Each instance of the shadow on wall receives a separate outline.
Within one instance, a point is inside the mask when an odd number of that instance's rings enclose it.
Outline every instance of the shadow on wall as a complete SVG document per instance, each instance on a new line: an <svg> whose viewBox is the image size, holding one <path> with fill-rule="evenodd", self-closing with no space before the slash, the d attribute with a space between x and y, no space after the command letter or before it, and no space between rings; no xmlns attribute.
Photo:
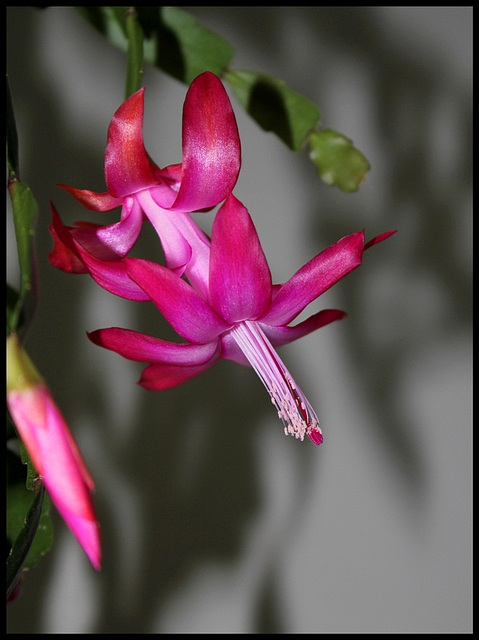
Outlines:
<svg viewBox="0 0 479 640"><path fill-rule="evenodd" d="M464 230L472 221L466 218L472 192L472 104L469 88L447 68L447 56L419 55L420 47L413 54L405 47L394 47L384 34L377 12L363 8L322 8L316 9L318 39L326 38L340 54L354 61L354 69L367 69L370 104L380 146L377 158L370 158L373 172L378 170L385 181L379 188L384 196L381 210L371 211L366 198L368 189L344 209L327 189L320 208L329 212L324 224L315 204L311 208L311 226L322 244L332 242L351 230L351 225L364 225L367 239L388 228L399 229L395 236L364 257L368 273L360 270L344 280L338 290L343 300L341 307L352 311L347 325L340 328L356 379L363 387L363 394L375 419L370 423L373 439L381 443L397 470L398 485L410 498L409 507L421 508L427 485L420 439L421 425L412 423L408 410L409 399L400 397L405 362L426 346L439 352L450 333L470 334L472 310L471 266L464 257L469 250L455 241L464 239ZM383 296L387 320L383 323L392 331L387 342L373 335L376 320L368 310L366 300ZM370 279L376 250L384 256L387 251L387 266L380 254L377 259L382 265ZM381 158L386 158L389 165L387 172L381 172ZM377 294L370 290L376 282L383 287ZM426 319L417 314L418 309L426 310ZM450 143L444 149L444 138Z"/></svg>

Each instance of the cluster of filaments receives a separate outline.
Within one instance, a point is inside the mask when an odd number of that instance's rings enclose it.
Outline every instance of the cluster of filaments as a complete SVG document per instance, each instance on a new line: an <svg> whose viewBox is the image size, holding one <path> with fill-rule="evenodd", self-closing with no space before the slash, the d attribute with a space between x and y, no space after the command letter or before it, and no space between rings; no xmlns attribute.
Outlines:
<svg viewBox="0 0 479 640"><path fill-rule="evenodd" d="M235 325L230 332L248 360L259 376L270 395L272 401L284 426L285 435L292 435L302 441L307 434L316 445L322 442L322 437L318 419L312 407L284 365L258 323L253 321L244 321Z"/></svg>

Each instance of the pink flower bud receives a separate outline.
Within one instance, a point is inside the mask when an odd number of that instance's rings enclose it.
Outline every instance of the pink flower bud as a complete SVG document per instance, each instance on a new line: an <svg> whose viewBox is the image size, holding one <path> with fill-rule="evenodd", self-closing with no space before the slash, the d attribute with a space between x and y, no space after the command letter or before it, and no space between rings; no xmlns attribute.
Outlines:
<svg viewBox="0 0 479 640"><path fill-rule="evenodd" d="M99 529L90 495L95 485L63 416L52 398L50 391L26 353L21 346L16 335L11 335L7 340L7 405L16 428L44 485L54 504L75 536L96 570L101 568L101 551Z"/></svg>

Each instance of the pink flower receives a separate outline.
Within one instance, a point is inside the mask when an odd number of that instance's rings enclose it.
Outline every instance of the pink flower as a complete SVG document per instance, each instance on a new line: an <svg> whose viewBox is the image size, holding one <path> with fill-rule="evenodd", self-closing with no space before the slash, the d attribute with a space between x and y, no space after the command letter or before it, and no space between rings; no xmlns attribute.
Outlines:
<svg viewBox="0 0 479 640"><path fill-rule="evenodd" d="M191 242L197 242L198 227L193 224L189 214L194 211L211 209L225 199L236 183L241 163L240 141L233 109L221 81L213 73L205 72L193 81L186 95L183 112L183 162L160 169L150 158L145 149L143 137L144 88L140 90L124 101L110 122L105 158L105 178L108 192L101 193L60 185L86 208L102 212L121 206L121 221L105 226L83 221L74 228L63 226L53 206L53 223L50 228L54 241L54 247L48 258L52 264L68 272L89 273L106 289L118 291L118 286L123 282L126 298L145 299L144 294L128 278L123 267L108 268L108 262L117 261L126 255L137 239L144 221L147 217L158 233L163 245L167 266L181 273L192 257ZM205 240L200 231L200 242Z"/></svg>
<svg viewBox="0 0 479 640"><path fill-rule="evenodd" d="M293 341L345 315L342 311L329 309L320 311L294 326L290 324L309 304L361 263L364 250L389 236L392 232L387 232L365 244L363 231L343 238L314 257L282 285L273 285L269 267L249 212L233 195L229 195L217 214L213 224L211 242L199 268L184 271L189 283L168 268L144 259L128 258L124 259L125 273L154 304L175 330L187 342L178 344L122 328L108 328L95 331L88 335L93 342L132 360L150 363L141 376L140 384L147 389L161 390L173 387L194 377L224 358L253 366L268 391L284 425L285 432L302 440L306 434L317 445L323 441L317 416L301 390L277 354L275 348Z"/></svg>
<svg viewBox="0 0 479 640"><path fill-rule="evenodd" d="M56 507L82 547L95 569L99 571L101 564L101 552L99 526L97 522L91 498L91 492L94 488L94 483L65 420L54 401L48 388L39 375L30 359L20 345L16 336L12 334L7 340L7 405L13 421L35 467Z"/></svg>

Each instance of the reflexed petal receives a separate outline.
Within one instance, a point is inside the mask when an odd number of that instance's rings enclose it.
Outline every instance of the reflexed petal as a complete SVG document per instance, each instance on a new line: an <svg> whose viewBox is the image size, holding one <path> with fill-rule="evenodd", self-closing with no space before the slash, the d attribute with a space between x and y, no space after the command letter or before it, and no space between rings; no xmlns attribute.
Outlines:
<svg viewBox="0 0 479 640"><path fill-rule="evenodd" d="M120 221L111 225L100 226L82 223L79 227L71 229L70 233L75 241L79 242L85 250L97 258L103 260L117 260L125 256L134 244L140 233L144 219L143 213L139 204L135 198L126 198L122 211L122 216Z"/></svg>
<svg viewBox="0 0 479 640"><path fill-rule="evenodd" d="M144 146L143 135L144 87L123 102L113 117L109 127L107 145L105 155L105 177L108 191L112 196L120 198L134 193L140 190L154 185L156 181L154 174L156 167L149 158Z"/></svg>
<svg viewBox="0 0 479 640"><path fill-rule="evenodd" d="M393 231L388 231L381 234L373 238L364 245L364 250L368 249L372 246L379 243L388 238L395 233L396 233L396 230L391 230Z"/></svg>
<svg viewBox="0 0 479 640"><path fill-rule="evenodd" d="M77 249L80 254L83 261L86 265L91 276L102 288L120 297L130 300L141 301L145 301L149 300L148 295L128 276L124 260L112 261L103 261L95 258L87 252L78 244Z"/></svg>
<svg viewBox="0 0 479 640"><path fill-rule="evenodd" d="M240 141L235 116L228 96L220 80L210 72L205 72L197 77L191 84L186 96L183 112L183 174L177 199L171 208L176 211L195 211L215 206L225 199L236 183L241 163L241 154Z"/></svg>
<svg viewBox="0 0 479 640"><path fill-rule="evenodd" d="M66 191L81 204L91 210L100 211L102 212L107 211L122 205L122 199L112 196L109 192L97 193L90 190L77 189L63 184L57 184L56 186L61 188Z"/></svg>
<svg viewBox="0 0 479 640"><path fill-rule="evenodd" d="M153 364L147 367L142 373L139 384L149 390L165 390L179 385L199 375L218 362L219 356L212 358L204 364L193 366L182 366L163 364Z"/></svg>
<svg viewBox="0 0 479 640"><path fill-rule="evenodd" d="M88 272L77 246L79 245L92 256L100 260L109 261L121 259L132 247L140 233L144 217L138 202L132 198L127 198L122 212L122 218L118 223L104 226L89 222L79 222L76 227L66 227L61 221L52 203L52 223L49 228L51 234L54 241L54 247L49 256L50 263L57 267L69 272L78 273L84 273Z"/></svg>
<svg viewBox="0 0 479 640"><path fill-rule="evenodd" d="M212 340L230 327L214 311L202 297L185 281L165 267L143 259L125 258L128 276L147 294L174 329L185 339L196 344L204 344Z"/></svg>
<svg viewBox="0 0 479 640"><path fill-rule="evenodd" d="M364 232L358 232L343 238L323 251L297 271L279 290L267 312L259 319L263 324L278 326L285 325L292 321L304 308L342 278L360 265L364 247Z"/></svg>
<svg viewBox="0 0 479 640"><path fill-rule="evenodd" d="M93 343L116 352L126 358L136 361L154 363L166 363L184 366L195 366L207 362L213 355L218 348L216 339L203 345L185 344L179 344L166 341L128 329L112 327L91 332L87 335Z"/></svg>
<svg viewBox="0 0 479 640"><path fill-rule="evenodd" d="M345 317L345 312L338 310L327 310L321 311L302 322L292 327L284 326L279 327L268 325L258 322L262 330L275 348L288 344L332 322ZM248 365L249 362L237 343L232 337L230 332L227 332L221 336L222 353L224 358L242 365Z"/></svg>
<svg viewBox="0 0 479 640"><path fill-rule="evenodd" d="M71 235L72 228L64 226L53 204L50 204L52 215L52 222L48 228L53 240L54 244L52 251L48 254L48 259L51 264L56 267L70 273L88 273L88 270L78 251Z"/></svg>
<svg viewBox="0 0 479 640"><path fill-rule="evenodd" d="M76 273L89 273L98 284L108 291L126 299L144 301L150 298L127 276L125 262L121 260L99 260L83 248L81 244L74 239L72 231L63 225L53 205L51 205L52 215L52 223L50 231L54 239L54 249L49 255L49 260L53 265L66 270L72 270Z"/></svg>
<svg viewBox="0 0 479 640"><path fill-rule="evenodd" d="M214 221L212 231L210 266L210 297L213 306L224 319L230 322L256 318L267 308L271 301L272 289L271 274L253 222L247 209L231 194L219 210Z"/></svg>
<svg viewBox="0 0 479 640"><path fill-rule="evenodd" d="M260 324L265 334L276 348L277 347L287 344L304 336L334 321L339 320L347 315L344 311L332 309L325 309L315 314L303 321L292 327L286 326L276 326L266 325L260 322Z"/></svg>

